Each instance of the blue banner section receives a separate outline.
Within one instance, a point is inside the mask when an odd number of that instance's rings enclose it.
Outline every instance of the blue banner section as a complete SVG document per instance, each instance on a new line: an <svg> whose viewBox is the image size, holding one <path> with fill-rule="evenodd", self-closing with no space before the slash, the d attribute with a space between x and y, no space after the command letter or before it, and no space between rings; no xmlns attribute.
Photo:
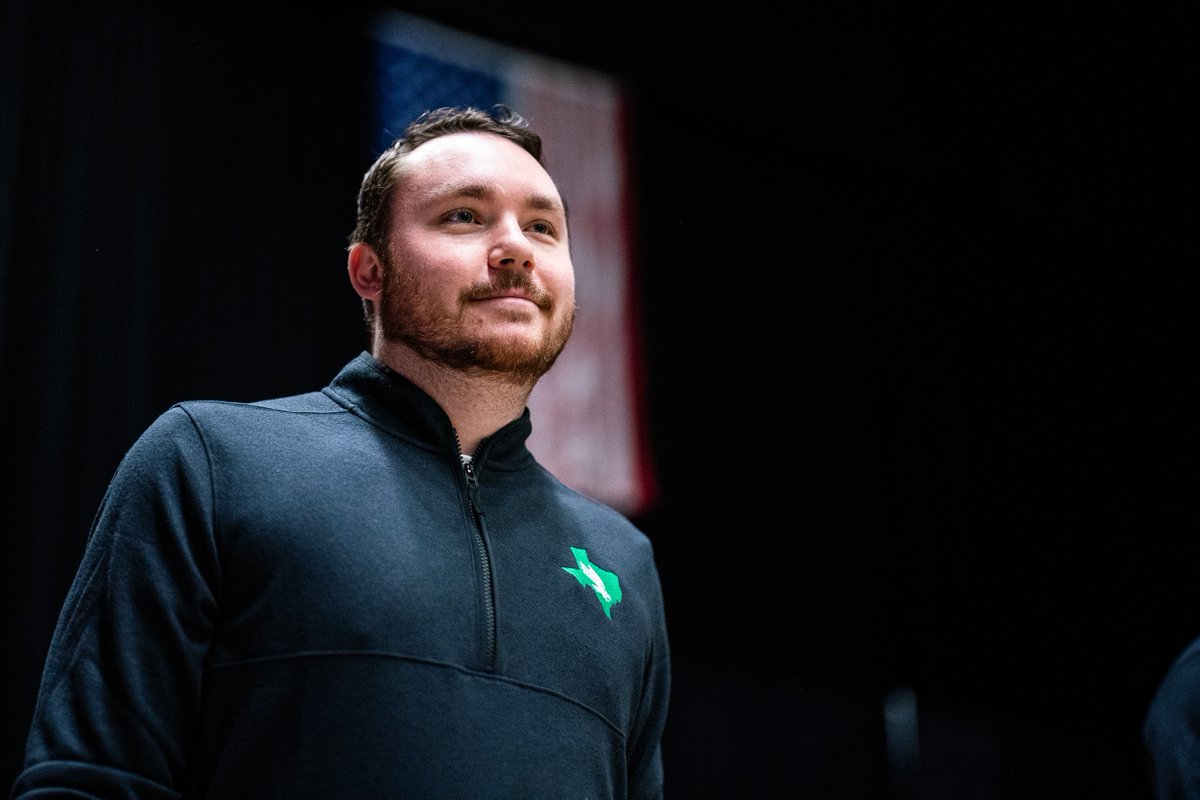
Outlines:
<svg viewBox="0 0 1200 800"><path fill-rule="evenodd" d="M399 136L407 124L425 109L442 106L469 105L488 108L502 101L504 84L500 77L381 42L375 42L378 79L375 83L377 113L375 152L381 152Z"/></svg>

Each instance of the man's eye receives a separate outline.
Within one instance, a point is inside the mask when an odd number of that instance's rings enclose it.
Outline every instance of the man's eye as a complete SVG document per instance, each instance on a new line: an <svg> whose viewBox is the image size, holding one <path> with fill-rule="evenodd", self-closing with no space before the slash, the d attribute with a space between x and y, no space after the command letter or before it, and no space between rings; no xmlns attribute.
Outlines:
<svg viewBox="0 0 1200 800"><path fill-rule="evenodd" d="M471 223L476 221L476 216L474 212L468 209L457 209L448 213L446 216L447 221L459 223Z"/></svg>
<svg viewBox="0 0 1200 800"><path fill-rule="evenodd" d="M547 222L543 221L539 221L531 224L530 229L537 233L547 235L554 235L554 227Z"/></svg>

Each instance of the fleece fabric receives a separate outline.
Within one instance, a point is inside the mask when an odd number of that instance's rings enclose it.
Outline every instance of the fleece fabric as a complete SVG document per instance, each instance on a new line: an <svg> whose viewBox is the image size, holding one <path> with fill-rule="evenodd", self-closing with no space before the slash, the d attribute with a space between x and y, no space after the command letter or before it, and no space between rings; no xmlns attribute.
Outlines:
<svg viewBox="0 0 1200 800"><path fill-rule="evenodd" d="M540 465L525 445L532 426L528 411L484 442L465 467L450 419L429 395L364 352L351 361L323 391L261 402L188 401L166 410L124 456L100 507L50 647L15 799L62 794L102 798L439 798L594 798L656 798L664 792L660 742L670 693L670 659L662 596L650 540L620 513L565 486Z"/></svg>

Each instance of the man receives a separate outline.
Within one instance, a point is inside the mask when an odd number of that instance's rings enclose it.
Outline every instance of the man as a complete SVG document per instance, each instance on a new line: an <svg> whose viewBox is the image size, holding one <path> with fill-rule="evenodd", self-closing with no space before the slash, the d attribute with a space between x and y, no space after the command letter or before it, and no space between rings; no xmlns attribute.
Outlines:
<svg viewBox="0 0 1200 800"><path fill-rule="evenodd" d="M495 112L445 108L423 115L378 159L364 178L348 261L350 283L363 300L372 342L320 392L256 403L184 402L168 410L133 444L106 493L52 642L16 796L262 798L641 798L662 796L661 740L669 692L669 654L660 588L649 540L618 513L561 485L524 447L531 425L525 400L569 339L574 312L574 285L564 201L541 163L541 141L518 116L499 106Z"/></svg>

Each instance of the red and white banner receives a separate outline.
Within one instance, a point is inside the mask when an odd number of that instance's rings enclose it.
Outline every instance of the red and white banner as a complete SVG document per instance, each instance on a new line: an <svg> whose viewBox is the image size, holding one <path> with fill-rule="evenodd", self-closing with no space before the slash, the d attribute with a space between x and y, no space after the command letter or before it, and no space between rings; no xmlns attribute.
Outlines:
<svg viewBox="0 0 1200 800"><path fill-rule="evenodd" d="M578 308L574 334L556 364L538 384L529 402L534 427L529 446L541 462L569 486L632 515L646 510L655 500L656 488L645 426L639 308L634 276L632 187L628 183L627 106L622 87L607 76L396 12L379 16L370 34L378 45L378 145L381 150L419 111L432 106L505 104L527 119L543 139L545 163L568 205Z"/></svg>

